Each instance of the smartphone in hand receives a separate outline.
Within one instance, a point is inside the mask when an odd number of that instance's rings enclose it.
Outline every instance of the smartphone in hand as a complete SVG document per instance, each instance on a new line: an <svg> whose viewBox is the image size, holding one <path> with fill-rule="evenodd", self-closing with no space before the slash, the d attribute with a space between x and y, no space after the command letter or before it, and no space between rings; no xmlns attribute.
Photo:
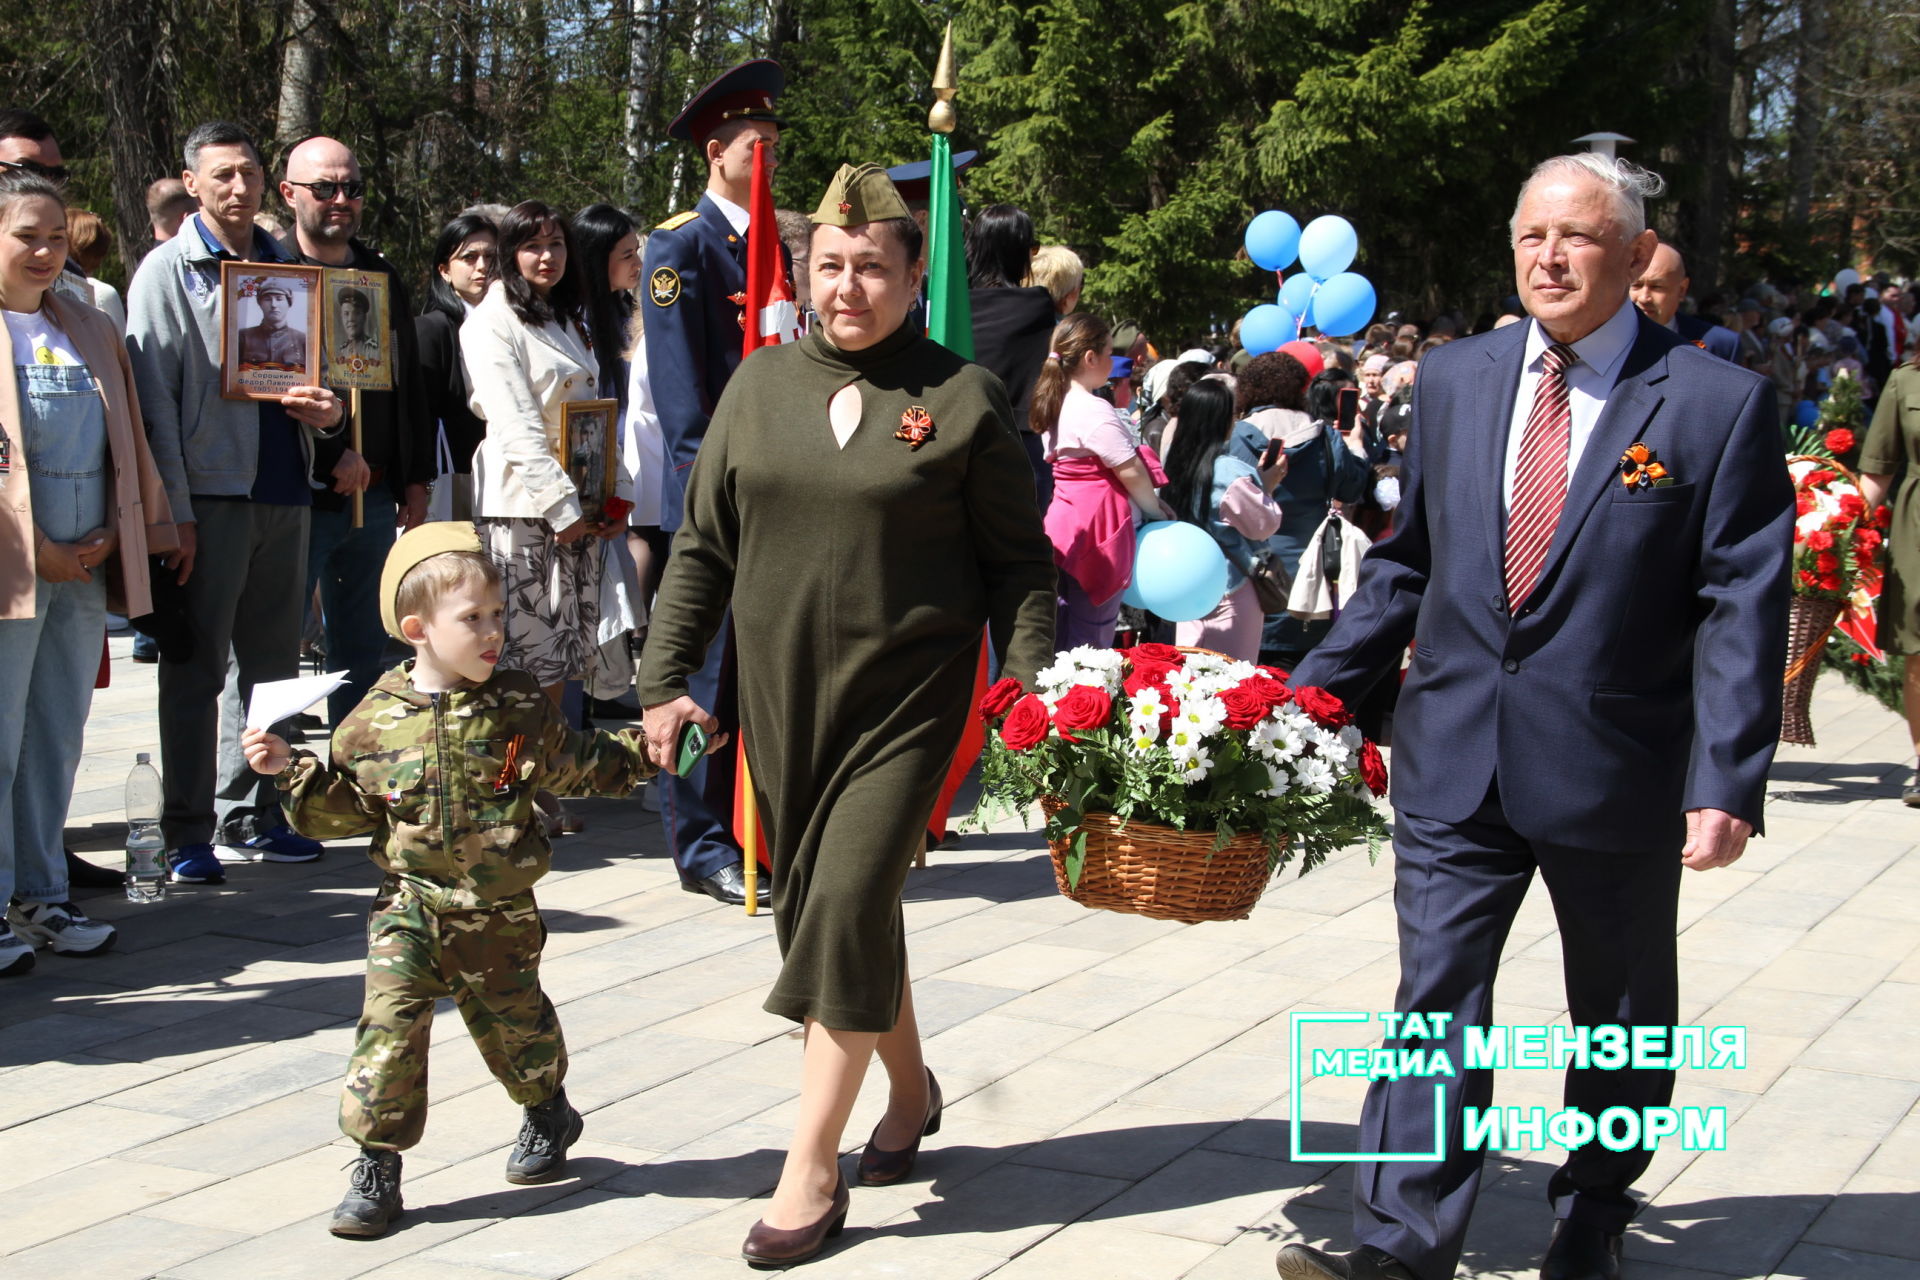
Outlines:
<svg viewBox="0 0 1920 1280"><path fill-rule="evenodd" d="M1284 442L1277 438L1269 441L1261 457L1259 469L1264 471L1273 467L1284 452Z"/></svg>
<svg viewBox="0 0 1920 1280"><path fill-rule="evenodd" d="M688 722L683 727L678 739L676 750L675 774L684 778L706 753L709 739L705 730L698 723Z"/></svg>
<svg viewBox="0 0 1920 1280"><path fill-rule="evenodd" d="M1356 420L1359 405L1360 393L1359 388L1341 388L1336 392L1337 422L1338 430L1344 435L1351 431Z"/></svg>

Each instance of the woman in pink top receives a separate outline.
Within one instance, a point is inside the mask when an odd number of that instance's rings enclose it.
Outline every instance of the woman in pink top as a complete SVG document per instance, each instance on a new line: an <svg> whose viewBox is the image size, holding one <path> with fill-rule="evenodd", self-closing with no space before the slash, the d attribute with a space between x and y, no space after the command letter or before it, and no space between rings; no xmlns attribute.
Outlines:
<svg viewBox="0 0 1920 1280"><path fill-rule="evenodd" d="M1121 600L1133 570L1135 512L1156 520L1175 518L1154 491L1166 478L1155 457L1143 448L1116 407L1092 393L1109 379L1112 335L1104 321L1084 312L1068 316L1053 331L1050 351L1034 390L1030 416L1031 429L1042 435L1056 485L1045 523L1060 573L1056 648L1065 650L1083 645L1110 646Z"/></svg>

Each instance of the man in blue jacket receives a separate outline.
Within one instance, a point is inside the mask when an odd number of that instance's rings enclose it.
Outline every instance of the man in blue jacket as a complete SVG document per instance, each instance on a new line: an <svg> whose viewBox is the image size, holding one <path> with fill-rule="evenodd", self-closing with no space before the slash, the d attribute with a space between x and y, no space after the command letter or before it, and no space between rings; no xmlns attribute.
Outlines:
<svg viewBox="0 0 1920 1280"><path fill-rule="evenodd" d="M1395 901L1400 937L1399 1011L1451 1016L1437 1039L1388 1040L1388 1048L1444 1049L1460 1065L1465 1026L1488 1024L1501 947L1537 867L1558 917L1572 1024L1669 1028L1678 1020L1676 920L1680 874L1731 864L1760 823L1764 785L1779 728L1793 506L1768 382L1705 353L1637 312L1627 295L1657 247L1642 204L1661 182L1629 163L1579 154L1544 161L1523 188L1512 226L1517 281L1531 319L1430 352L1416 382L1406 491L1395 532L1368 555L1356 595L1327 638L1293 672L1296 685L1321 685L1353 703L1415 644L1394 725ZM1403 1158L1355 1164L1355 1252L1340 1255L1291 1244L1276 1259L1281 1275L1299 1280L1443 1280L1454 1275L1480 1177L1482 1154L1462 1147L1463 1108L1490 1105L1492 1072L1465 1069L1460 1076L1375 1081L1363 1109L1358 1150ZM1638 1144L1619 1152L1595 1140L1574 1149L1546 1187L1558 1222L1540 1274L1547 1280L1614 1280L1623 1231L1637 1206L1628 1189L1652 1159ZM1570 1066L1565 1104L1588 1114L1666 1106L1675 1073L1646 1063L1636 1070ZM1417 1158L1437 1148L1436 1117L1446 1122L1442 1158Z"/></svg>
<svg viewBox="0 0 1920 1280"><path fill-rule="evenodd" d="M777 144L781 124L773 106L784 85L784 71L772 60L755 59L728 70L697 94L669 127L670 136L695 143L702 153L708 174L706 191L693 210L678 213L656 228L646 243L641 284L647 376L660 421L664 448L661 528L669 533L680 526L687 477L720 396L741 358L746 312L746 256L754 149L760 141ZM745 904L742 852L729 832L736 771L732 751L703 760L685 777L662 774L662 813L670 850L684 887L732 905ZM737 727L731 673L730 626L688 688L695 700L712 710L729 733ZM768 881L760 879L757 896L762 904L771 902Z"/></svg>

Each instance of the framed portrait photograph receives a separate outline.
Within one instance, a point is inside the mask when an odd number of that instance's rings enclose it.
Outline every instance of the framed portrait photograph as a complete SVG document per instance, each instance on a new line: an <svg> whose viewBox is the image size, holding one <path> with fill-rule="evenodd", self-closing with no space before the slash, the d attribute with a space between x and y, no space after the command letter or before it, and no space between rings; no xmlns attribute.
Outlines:
<svg viewBox="0 0 1920 1280"><path fill-rule="evenodd" d="M221 270L221 393L227 399L278 400L296 386L313 386L321 384L321 268L291 264L224 261Z"/></svg>
<svg viewBox="0 0 1920 1280"><path fill-rule="evenodd" d="M326 269L323 279L326 381L329 387L384 391L393 389L393 352L387 274L349 269Z"/></svg>
<svg viewBox="0 0 1920 1280"><path fill-rule="evenodd" d="M572 401L563 405L558 457L578 493L585 519L596 524L603 521L606 501L612 497L617 478L617 461L619 416L617 400Z"/></svg>

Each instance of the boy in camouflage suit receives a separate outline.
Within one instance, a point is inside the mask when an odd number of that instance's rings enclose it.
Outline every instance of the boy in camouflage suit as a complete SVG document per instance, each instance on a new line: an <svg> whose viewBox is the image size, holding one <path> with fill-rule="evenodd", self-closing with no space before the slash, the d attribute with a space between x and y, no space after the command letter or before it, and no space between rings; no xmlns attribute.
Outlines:
<svg viewBox="0 0 1920 1280"><path fill-rule="evenodd" d="M370 916L366 998L341 1107L341 1130L363 1148L330 1229L339 1236L378 1237L401 1212L399 1152L418 1143L425 1123L428 1036L436 997L451 995L490 1070L526 1114L505 1176L518 1184L558 1176L583 1124L562 1090L568 1060L555 1009L540 987L538 968L545 932L531 889L549 867L550 847L532 800L539 787L566 795L624 796L655 771L639 736L571 732L544 691L524 672L494 669L504 638L500 577L467 522L422 524L395 542L381 579L382 612L388 631L415 647L415 659L388 672L334 732L327 763L265 732L250 731L242 741L254 770L278 776L288 817L297 831L320 840L370 835L369 855L385 874Z"/></svg>

